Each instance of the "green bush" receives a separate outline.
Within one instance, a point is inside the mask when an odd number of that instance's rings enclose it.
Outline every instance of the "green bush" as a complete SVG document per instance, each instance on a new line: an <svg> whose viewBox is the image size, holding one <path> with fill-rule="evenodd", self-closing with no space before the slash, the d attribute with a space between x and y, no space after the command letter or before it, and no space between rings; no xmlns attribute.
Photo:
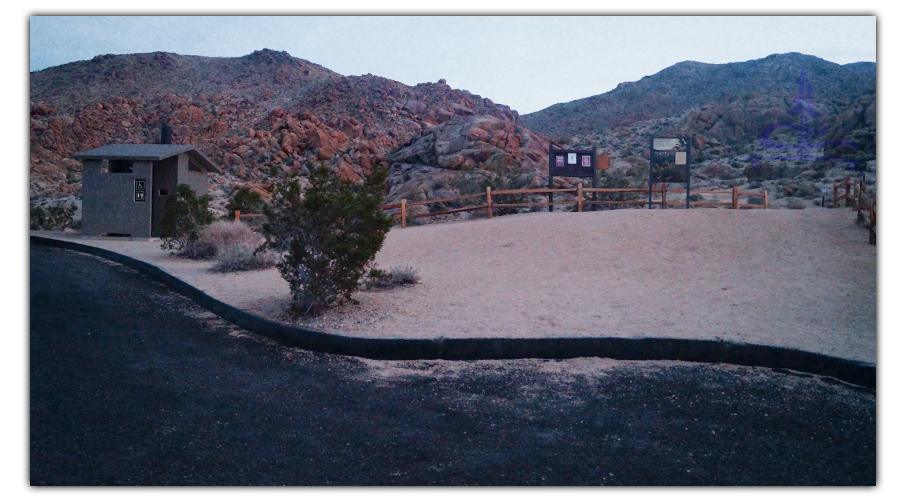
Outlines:
<svg viewBox="0 0 900 500"><path fill-rule="evenodd" d="M268 248L280 253L287 252L278 267L283 277L289 284L296 311L303 315L315 314L341 300L353 301L351 295L359 288L361 279L370 267L392 224L392 219L378 208L383 200L387 170L380 167L373 170L360 186L335 177L327 166L310 167L309 186L304 193L296 179L284 180L277 188L277 193L271 205L265 208L266 221L262 229L267 242L258 251Z"/></svg>
<svg viewBox="0 0 900 500"><path fill-rule="evenodd" d="M32 205L30 209L30 230L42 230L61 231L67 228L75 226L73 218L77 208L74 204L49 206L45 208L37 205Z"/></svg>
<svg viewBox="0 0 900 500"><path fill-rule="evenodd" d="M235 211L239 211L243 214L262 214L266 204L258 192L252 191L249 188L243 187L236 191L225 207L228 213L227 218L234 221Z"/></svg>
<svg viewBox="0 0 900 500"><path fill-rule="evenodd" d="M192 188L185 184L179 184L174 195L167 199L164 209L164 216L160 224L161 248L173 252L180 252L193 243L197 241L202 229L213 222L214 217L208 208L210 197L207 193L198 198Z"/></svg>

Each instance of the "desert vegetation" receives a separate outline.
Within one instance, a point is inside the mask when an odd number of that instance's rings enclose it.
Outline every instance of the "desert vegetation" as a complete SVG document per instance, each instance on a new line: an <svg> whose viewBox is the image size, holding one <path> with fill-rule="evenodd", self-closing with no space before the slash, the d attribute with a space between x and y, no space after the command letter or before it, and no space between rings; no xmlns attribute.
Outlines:
<svg viewBox="0 0 900 500"><path fill-rule="evenodd" d="M49 205L45 207L37 204L32 204L30 208L30 230L40 230L61 231L70 228L77 228L77 223L73 218L78 208L73 204L67 204Z"/></svg>
<svg viewBox="0 0 900 500"><path fill-rule="evenodd" d="M421 279L417 271L413 268L409 266L395 266L389 271L385 271L381 269L375 268L370 269L364 278L362 283L362 287L367 290L376 289L388 289L408 285L413 285L419 283Z"/></svg>
<svg viewBox="0 0 900 500"><path fill-rule="evenodd" d="M199 198L191 187L184 184L177 185L175 194L167 199L164 209L164 216L160 224L161 248L174 253L180 253L198 240L202 229L213 222L214 216L209 210L210 195L205 194Z"/></svg>
<svg viewBox="0 0 900 500"><path fill-rule="evenodd" d="M334 175L325 164L314 166L310 165L309 187L304 191L296 178L287 179L278 185L273 202L265 208L266 221L263 225L264 244L260 249L268 249L284 255L277 267L290 287L295 311L302 315L314 315L343 300L353 302L352 294L359 288L394 221L378 208L382 203L387 170L376 167L358 185Z"/></svg>

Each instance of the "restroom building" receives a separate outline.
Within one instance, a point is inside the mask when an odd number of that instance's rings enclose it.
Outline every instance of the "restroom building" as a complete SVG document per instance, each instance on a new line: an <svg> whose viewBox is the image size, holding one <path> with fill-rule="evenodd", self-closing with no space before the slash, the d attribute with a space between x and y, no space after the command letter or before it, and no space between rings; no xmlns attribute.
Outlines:
<svg viewBox="0 0 900 500"><path fill-rule="evenodd" d="M174 195L179 184L187 184L196 192L198 197L207 193L208 172L223 173L199 151L190 145L160 144L112 144L74 154L73 158L83 163L82 197L82 234L88 236L126 236L136 238L158 237L167 197Z"/></svg>

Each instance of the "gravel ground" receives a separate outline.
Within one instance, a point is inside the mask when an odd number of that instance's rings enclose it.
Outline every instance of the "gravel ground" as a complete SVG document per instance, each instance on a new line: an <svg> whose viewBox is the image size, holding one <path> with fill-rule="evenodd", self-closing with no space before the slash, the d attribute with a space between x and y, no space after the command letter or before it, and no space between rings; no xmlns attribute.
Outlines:
<svg viewBox="0 0 900 500"><path fill-rule="evenodd" d="M347 335L390 338L483 337L649 337L717 339L794 348L875 364L876 358L876 247L867 244L866 230L854 224L855 213L849 210L623 210L579 213L533 213L391 230L377 258L378 267L412 266L422 278L420 284L391 290L357 293L358 305L342 305L311 321L289 317L289 288L276 270L220 274L208 271L212 264L168 256L156 242L84 239L79 242L110 249L155 264L225 302L269 318Z"/></svg>

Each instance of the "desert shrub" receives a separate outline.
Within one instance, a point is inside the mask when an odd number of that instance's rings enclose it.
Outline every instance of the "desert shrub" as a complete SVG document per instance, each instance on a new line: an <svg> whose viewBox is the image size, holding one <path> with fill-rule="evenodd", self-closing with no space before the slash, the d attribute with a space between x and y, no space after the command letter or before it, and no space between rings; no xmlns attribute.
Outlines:
<svg viewBox="0 0 900 500"><path fill-rule="evenodd" d="M240 244L238 245L226 246L219 249L215 256L216 262L211 269L213 272L231 272L264 269L276 266L281 260L278 254L270 250L256 251L255 247Z"/></svg>
<svg viewBox="0 0 900 500"><path fill-rule="evenodd" d="M627 177L614 175L602 170L598 175L598 187L605 189L630 189L638 187L643 187L638 184L633 184ZM603 192L597 194L597 199L601 201L622 201L633 200L641 198L645 195L637 192L611 193ZM601 210L607 210L627 207L627 205L602 205L595 205ZM594 199L592 195L585 195L588 200ZM587 187L591 186L588 182Z"/></svg>
<svg viewBox="0 0 900 500"><path fill-rule="evenodd" d="M38 205L31 205L30 212L30 230L45 230L60 231L75 226L74 217L77 207L73 204L65 204L61 205L52 205L45 208Z"/></svg>
<svg viewBox="0 0 900 500"><path fill-rule="evenodd" d="M365 288L372 288L385 287L389 286L391 278L390 272L373 267L366 274L362 281L362 286Z"/></svg>
<svg viewBox="0 0 900 500"><path fill-rule="evenodd" d="M280 259L279 255L274 252L264 250L256 253L256 250L264 240L261 235L257 233L242 223L230 221L216 221L202 229L197 240L188 244L181 250L180 255L194 259L213 259L217 261L211 269L217 272L232 272L268 268L276 265Z"/></svg>
<svg viewBox="0 0 900 500"><path fill-rule="evenodd" d="M697 202L704 201L705 199L702 194L692 194L688 197L690 201Z"/></svg>
<svg viewBox="0 0 900 500"><path fill-rule="evenodd" d="M788 202L787 204L788 208L793 209L805 209L806 205L802 200L794 198L791 198Z"/></svg>
<svg viewBox="0 0 900 500"><path fill-rule="evenodd" d="M487 187L491 187L491 191L526 189L529 179L525 176L513 173L505 173L494 176L484 176L472 174L463 174L454 178L450 184L459 194L463 195L486 192ZM513 195L500 195L500 198L494 199L494 203L526 203L534 200L526 194L515 194ZM493 215L505 215L519 213L521 207L496 207ZM471 204L473 200L461 200L463 201L448 204L448 207L460 208L465 204Z"/></svg>
<svg viewBox="0 0 900 500"><path fill-rule="evenodd" d="M415 284L419 282L420 278L416 270L409 266L401 267L396 265L390 272L375 268L370 269L363 281L364 288L391 288L399 286Z"/></svg>
<svg viewBox="0 0 900 500"><path fill-rule="evenodd" d="M814 185L808 184L804 184L799 187L794 195L803 198L816 198L818 195L817 191Z"/></svg>
<svg viewBox="0 0 900 500"><path fill-rule="evenodd" d="M481 191L481 183L483 179L483 176L470 173L462 173L452 178L449 185L461 195L472 194Z"/></svg>
<svg viewBox="0 0 900 500"><path fill-rule="evenodd" d="M397 266L391 269L391 280L393 284L398 285L416 284L421 280L417 272L414 268L408 266L404 267Z"/></svg>
<svg viewBox="0 0 900 500"><path fill-rule="evenodd" d="M192 188L185 184L179 184L174 195L167 199L164 209L164 216L160 224L161 248L174 252L180 252L186 247L197 240L202 229L213 222L214 216L208 209L210 198L207 193L198 198Z"/></svg>
<svg viewBox="0 0 900 500"><path fill-rule="evenodd" d="M763 205L764 203L764 198L762 197L752 196L748 198L748 203L750 204L754 204Z"/></svg>
<svg viewBox="0 0 900 500"><path fill-rule="evenodd" d="M265 247L279 253L286 252L278 267L283 277L289 284L296 311L304 315L314 314L341 300L353 301L351 295L360 285L361 279L372 263L392 224L392 219L378 208L383 200L387 170L377 166L359 186L334 176L326 165L310 167L309 186L303 193L297 179L288 179L279 184L272 204L265 208L266 221L263 225Z"/></svg>
<svg viewBox="0 0 900 500"><path fill-rule="evenodd" d="M243 214L262 214L266 204L258 192L252 191L249 188L243 187L236 191L225 207L228 215L227 218L233 220L235 215L235 211L239 211Z"/></svg>
<svg viewBox="0 0 900 500"><path fill-rule="evenodd" d="M186 257L194 259L212 259L223 249L241 246L254 250L262 243L262 237L240 222L228 221L216 221L201 230L197 239L184 247L179 253Z"/></svg>
<svg viewBox="0 0 900 500"><path fill-rule="evenodd" d="M525 189L529 181L525 176L511 173L508 173L485 179L481 182L481 191L485 191L489 185L492 191ZM526 194L509 194L501 196L493 202L495 203L527 203L533 201L532 197ZM498 207L493 209L495 215L499 216L519 213L521 211L527 211L532 207Z"/></svg>
<svg viewBox="0 0 900 500"><path fill-rule="evenodd" d="M750 181L757 181L772 180L785 177L783 167L773 166L767 163L760 163L752 162L750 166L745 167L743 170L743 176L747 178Z"/></svg>

